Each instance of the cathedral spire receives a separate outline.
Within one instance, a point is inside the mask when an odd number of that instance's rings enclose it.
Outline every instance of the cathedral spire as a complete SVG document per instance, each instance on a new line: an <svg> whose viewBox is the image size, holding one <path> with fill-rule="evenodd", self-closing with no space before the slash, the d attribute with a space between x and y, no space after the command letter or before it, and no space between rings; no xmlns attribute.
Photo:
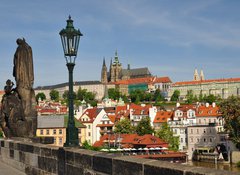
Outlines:
<svg viewBox="0 0 240 175"><path fill-rule="evenodd" d="M104 85L105 84L108 82L107 77L107 69L105 61L105 56L103 59L102 71L101 74L101 81Z"/></svg>
<svg viewBox="0 0 240 175"><path fill-rule="evenodd" d="M119 62L117 50L115 52L114 62L115 64L119 64Z"/></svg>

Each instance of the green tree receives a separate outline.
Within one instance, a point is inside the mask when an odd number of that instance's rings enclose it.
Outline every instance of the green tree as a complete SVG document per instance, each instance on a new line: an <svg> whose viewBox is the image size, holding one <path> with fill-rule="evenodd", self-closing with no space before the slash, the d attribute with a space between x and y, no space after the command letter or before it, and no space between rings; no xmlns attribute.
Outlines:
<svg viewBox="0 0 240 175"><path fill-rule="evenodd" d="M129 96L131 100L131 102L136 103L137 100L137 104L138 103L144 100L145 92L143 90L137 89L132 91L131 91Z"/></svg>
<svg viewBox="0 0 240 175"><path fill-rule="evenodd" d="M192 104L194 102L194 98L193 91L192 90L188 90L187 93L186 97L186 101L188 104Z"/></svg>
<svg viewBox="0 0 240 175"><path fill-rule="evenodd" d="M53 89L52 91L51 89L49 96L50 94L50 99L55 101L59 101L59 92L58 91Z"/></svg>
<svg viewBox="0 0 240 175"><path fill-rule="evenodd" d="M173 133L171 129L168 125L167 123L163 123L160 129L156 132L156 136L157 136L162 139L168 143L169 143L169 149L172 150L178 150L179 148L179 137L177 137L173 136Z"/></svg>
<svg viewBox="0 0 240 175"><path fill-rule="evenodd" d="M140 121L136 127L136 133L139 135L151 134L154 133L154 129L152 127L150 123L150 117L145 117L147 118L144 118Z"/></svg>
<svg viewBox="0 0 240 175"><path fill-rule="evenodd" d="M45 100L46 98L46 97L44 93L42 92L41 92L37 94L36 97L36 101L40 100L38 99Z"/></svg>
<svg viewBox="0 0 240 175"><path fill-rule="evenodd" d="M232 96L227 99L223 100L219 105L220 107L220 111L225 122L224 125L225 129L229 132L229 136L231 140L235 143L238 149L240 149L240 110L240 97L236 97Z"/></svg>
<svg viewBox="0 0 240 175"><path fill-rule="evenodd" d="M110 99L118 100L119 99L121 95L119 89L120 88L111 88L109 89L108 90L108 95Z"/></svg>
<svg viewBox="0 0 240 175"><path fill-rule="evenodd" d="M95 106L97 105L97 101L95 99L96 94L95 94L91 92L89 92L85 89L83 89L79 88L76 95L77 98L76 99L81 101L85 100L85 102L90 104L91 106Z"/></svg>
<svg viewBox="0 0 240 175"><path fill-rule="evenodd" d="M203 101L207 103L212 104L212 103L220 100L220 98L221 97L215 96L212 94L211 94L207 96L206 95L204 96Z"/></svg>
<svg viewBox="0 0 240 175"><path fill-rule="evenodd" d="M173 95L171 97L171 101L178 101L180 96L180 91L179 90L175 90L173 93Z"/></svg>
<svg viewBox="0 0 240 175"><path fill-rule="evenodd" d="M154 92L153 99L155 102L156 103L162 101L164 101L164 98L161 93L160 89L158 89Z"/></svg>
<svg viewBox="0 0 240 175"><path fill-rule="evenodd" d="M121 119L115 126L114 131L116 133L126 134L130 134L134 132L134 129L132 125L131 124L130 120L127 118L123 118L125 119Z"/></svg>

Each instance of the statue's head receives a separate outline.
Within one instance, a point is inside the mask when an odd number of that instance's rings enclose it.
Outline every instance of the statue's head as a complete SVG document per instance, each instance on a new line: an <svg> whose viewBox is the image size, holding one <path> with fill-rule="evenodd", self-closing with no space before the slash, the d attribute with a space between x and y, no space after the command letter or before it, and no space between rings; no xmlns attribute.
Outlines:
<svg viewBox="0 0 240 175"><path fill-rule="evenodd" d="M24 43L26 41L24 39L18 38L16 41L17 44L20 45Z"/></svg>

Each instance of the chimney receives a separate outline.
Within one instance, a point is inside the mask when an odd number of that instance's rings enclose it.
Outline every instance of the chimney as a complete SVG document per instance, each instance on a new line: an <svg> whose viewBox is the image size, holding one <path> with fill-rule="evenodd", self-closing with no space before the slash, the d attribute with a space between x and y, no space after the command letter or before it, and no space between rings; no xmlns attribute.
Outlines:
<svg viewBox="0 0 240 175"><path fill-rule="evenodd" d="M216 103L214 101L212 104L213 109L214 108L216 107Z"/></svg>

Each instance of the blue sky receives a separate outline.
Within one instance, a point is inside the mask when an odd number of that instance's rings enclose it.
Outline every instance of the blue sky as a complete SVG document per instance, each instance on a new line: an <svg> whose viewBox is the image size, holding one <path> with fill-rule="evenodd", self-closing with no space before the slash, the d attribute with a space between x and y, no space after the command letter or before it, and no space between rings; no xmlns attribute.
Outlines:
<svg viewBox="0 0 240 175"><path fill-rule="evenodd" d="M51 85L68 81L68 74L59 35L59 31L66 26L66 20L70 14L74 22L75 28L79 28L84 35L81 39L74 74L74 81L96 80L100 80L100 75L103 58L105 56L108 68L109 68L110 59L114 57L115 50L117 49L120 61L126 69L128 63L132 68L148 67L153 75L162 76L169 76L173 82L192 80L194 68L203 69L206 79L225 78L240 77L240 13L239 9L240 5L240 1L236 0L204 0L200 1L188 0L112 0L57 0L59 1L39 0L30 1L24 0L10 0L0 4L0 57L1 61L0 66L0 89L3 89L6 79L12 79L13 57L17 46L15 40L20 37L24 37L33 50L35 75L35 82L34 86L47 85Z"/></svg>

